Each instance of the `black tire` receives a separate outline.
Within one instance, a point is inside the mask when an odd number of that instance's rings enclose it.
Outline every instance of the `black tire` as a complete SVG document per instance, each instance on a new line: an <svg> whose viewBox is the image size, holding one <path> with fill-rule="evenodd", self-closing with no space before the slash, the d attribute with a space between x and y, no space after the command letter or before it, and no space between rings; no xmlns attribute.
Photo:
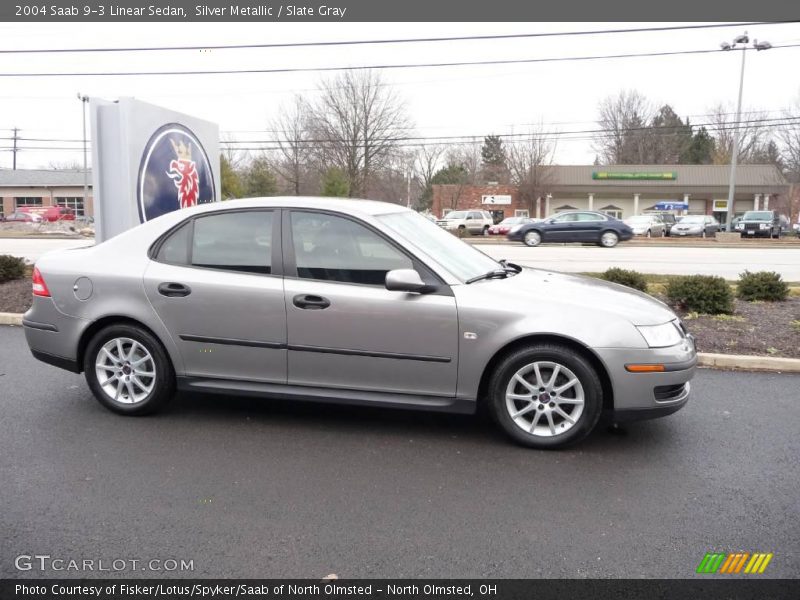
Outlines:
<svg viewBox="0 0 800 600"><path fill-rule="evenodd" d="M486 225L483 227L482 234L483 236L487 236L488 235L489 227L490 226Z"/></svg>
<svg viewBox="0 0 800 600"><path fill-rule="evenodd" d="M651 230L649 228L646 233L646 237L649 238L653 237L652 236Z"/></svg>
<svg viewBox="0 0 800 600"><path fill-rule="evenodd" d="M556 449L575 443L586 437L593 429L601 416L603 400L601 383L597 373L591 365L583 356L567 347L554 344L541 344L532 345L513 351L503 358L497 366L489 382L487 403L493 419L510 438L522 445L539 449ZM582 386L584 398L583 411L573 426L563 433L548 437L532 434L523 430L512 418L506 403L506 390L515 374L526 365L542 361L556 363L572 371Z"/></svg>
<svg viewBox="0 0 800 600"><path fill-rule="evenodd" d="M134 416L151 414L163 408L173 396L175 391L175 374L170 360L160 341L143 328L129 324L117 324L108 326L97 332L87 345L84 355L84 371L87 382L94 395L101 404L110 410L119 414ZM116 338L125 338L136 341L151 355L155 376L151 391L141 400L131 403L120 402L109 396L103 389L98 379L95 366L104 345Z"/></svg>

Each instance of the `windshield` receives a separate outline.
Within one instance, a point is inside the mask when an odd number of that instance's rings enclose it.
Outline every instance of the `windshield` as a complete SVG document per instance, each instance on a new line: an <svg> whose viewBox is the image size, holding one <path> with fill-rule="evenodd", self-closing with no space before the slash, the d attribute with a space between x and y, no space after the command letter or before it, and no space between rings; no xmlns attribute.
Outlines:
<svg viewBox="0 0 800 600"><path fill-rule="evenodd" d="M380 222L436 261L458 278L464 281L490 271L502 268L500 264L470 245L462 241L435 224L414 212L403 212L375 216Z"/></svg>
<svg viewBox="0 0 800 600"><path fill-rule="evenodd" d="M763 211L747 211L742 218L742 220L751 221L771 221L773 217L772 213Z"/></svg>
<svg viewBox="0 0 800 600"><path fill-rule="evenodd" d="M464 211L453 211L442 217L446 220L453 219L462 219L466 217L466 212Z"/></svg>
<svg viewBox="0 0 800 600"><path fill-rule="evenodd" d="M705 218L701 216L688 216L680 218L679 222L683 224L700 224L704 223Z"/></svg>
<svg viewBox="0 0 800 600"><path fill-rule="evenodd" d="M652 221L653 219L652 217L642 215L644 216L634 216L627 219L628 222L635 223L648 223Z"/></svg>
<svg viewBox="0 0 800 600"><path fill-rule="evenodd" d="M509 217L511 218L506 218L502 220L500 224L503 225L507 225L520 224L525 222L525 218L521 217Z"/></svg>

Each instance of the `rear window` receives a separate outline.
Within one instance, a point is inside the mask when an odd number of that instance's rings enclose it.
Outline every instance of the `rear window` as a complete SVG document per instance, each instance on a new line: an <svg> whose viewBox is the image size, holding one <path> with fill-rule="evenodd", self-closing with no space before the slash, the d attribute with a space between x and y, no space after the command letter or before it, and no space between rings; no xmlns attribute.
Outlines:
<svg viewBox="0 0 800 600"><path fill-rule="evenodd" d="M272 211L242 211L201 216L173 231L162 243L156 256L156 260L167 263L206 268L262 274L271 274L272 234Z"/></svg>

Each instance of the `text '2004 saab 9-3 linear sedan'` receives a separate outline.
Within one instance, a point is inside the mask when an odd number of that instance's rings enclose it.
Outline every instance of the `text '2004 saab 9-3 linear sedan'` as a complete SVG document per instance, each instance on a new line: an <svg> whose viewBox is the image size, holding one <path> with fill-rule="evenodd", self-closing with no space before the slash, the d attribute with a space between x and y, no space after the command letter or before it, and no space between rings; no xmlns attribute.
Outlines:
<svg viewBox="0 0 800 600"><path fill-rule="evenodd" d="M418 214L397 205L370 201L305 198L265 198L204 205L169 213L92 247L48 253L37 262L33 278L34 304L24 316L25 336L34 355L43 361L84 375L97 400L115 412L132 415L155 412L177 389L470 413L484 402L499 425L512 439L531 447L554 448L581 439L594 428L603 412L616 421L656 417L674 412L686 404L697 360L693 340L669 307L648 295L614 284L495 261Z"/></svg>

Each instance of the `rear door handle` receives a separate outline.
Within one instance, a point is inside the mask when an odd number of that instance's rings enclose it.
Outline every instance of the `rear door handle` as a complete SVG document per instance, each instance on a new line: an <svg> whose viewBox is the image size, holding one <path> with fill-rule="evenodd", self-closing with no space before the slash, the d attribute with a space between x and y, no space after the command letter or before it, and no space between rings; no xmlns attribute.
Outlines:
<svg viewBox="0 0 800 600"><path fill-rule="evenodd" d="M300 294L293 297L293 304L297 307L303 309L319 310L324 309L330 306L330 301L324 297L313 295Z"/></svg>
<svg viewBox="0 0 800 600"><path fill-rule="evenodd" d="M158 285L158 292L162 295L168 297L183 297L188 296L191 292L191 288L183 284L174 282L165 282Z"/></svg>

